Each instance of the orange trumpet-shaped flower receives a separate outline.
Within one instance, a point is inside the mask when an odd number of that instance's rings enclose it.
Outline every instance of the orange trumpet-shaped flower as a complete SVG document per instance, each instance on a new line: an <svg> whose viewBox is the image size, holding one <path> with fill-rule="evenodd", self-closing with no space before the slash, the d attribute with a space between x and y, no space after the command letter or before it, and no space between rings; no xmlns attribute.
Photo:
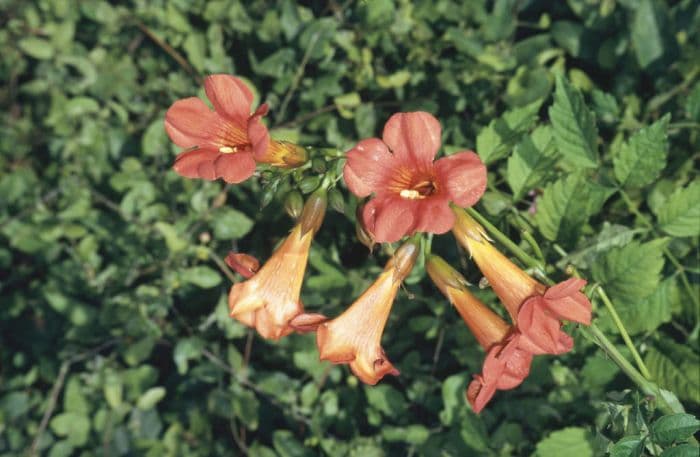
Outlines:
<svg viewBox="0 0 700 457"><path fill-rule="evenodd" d="M249 327L254 327L265 338L276 340L297 329L310 330L308 321L296 327L290 323L305 310L299 298L311 242L316 231L320 228L326 210L326 198L325 191L317 191L306 202L298 224L294 227L290 234L264 265L249 279L233 286L229 295L229 303L230 315Z"/></svg>
<svg viewBox="0 0 700 457"><path fill-rule="evenodd" d="M533 354L519 347L521 335L515 327L509 325L466 289L467 282L463 277L440 257L430 256L426 263L426 269L432 280L455 307L480 344L487 352L481 374L475 376L467 391L467 397L475 412L479 413L491 399L497 390L504 390L516 388L529 374Z"/></svg>
<svg viewBox="0 0 700 457"><path fill-rule="evenodd" d="M473 259L506 308L522 334L519 345L535 354L559 354L570 351L574 343L570 336L561 331L561 319L577 322L588 325L591 320L591 303L580 290L586 284L585 280L573 278L549 288L529 276L495 248L489 241L483 228L463 210L455 208L456 221L453 232L459 243L468 249Z"/></svg>
<svg viewBox="0 0 700 457"><path fill-rule="evenodd" d="M410 272L418 256L419 248L417 242L409 241L402 245L387 263L384 270L370 287L342 314L333 320L320 324L317 329L317 344L321 360L328 360L336 364L348 363L353 373L363 382L374 386L385 374L399 375L398 370L389 362L381 345L381 337L394 300L402 281Z"/></svg>

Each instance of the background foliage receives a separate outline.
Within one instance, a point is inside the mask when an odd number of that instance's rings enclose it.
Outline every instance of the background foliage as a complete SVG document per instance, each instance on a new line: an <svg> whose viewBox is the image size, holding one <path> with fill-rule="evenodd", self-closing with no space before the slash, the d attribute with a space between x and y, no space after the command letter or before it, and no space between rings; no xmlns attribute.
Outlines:
<svg viewBox="0 0 700 457"><path fill-rule="evenodd" d="M698 427L700 388L698 280L700 85L700 14L696 1L614 0L523 1L385 0L315 2L211 0L130 1L0 0L0 117L0 455L181 455L332 456L601 455L698 455L692 444L683 444ZM281 209L285 192L298 181L249 183L234 187L180 178L169 169L176 151L162 130L164 112L175 99L201 93L201 75L223 72L246 77L273 108L268 121L278 137L344 151L360 138L377 135L391 112L422 109L441 119L445 153L473 147L489 166L489 188L478 208L500 228L536 255L527 238L537 239L555 277L568 265L605 287L656 382L678 397L690 414L663 417L604 354L573 327L577 348L565 357L538 357L526 382L517 390L501 393L482 415L473 415L462 392L472 374L479 371L483 353L451 308L417 267L395 305L384 339L385 350L403 374L372 387L359 384L346 368L319 362L312 334L267 343L227 316L226 296L230 283L221 259L233 247L265 258L292 223ZM307 307L335 316L366 287L383 264L384 253L369 254L354 238L354 202L346 196L346 215L330 213L314 244L302 298ZM479 274L449 236L436 238L433 247L478 283ZM598 324L617 340L616 329L604 307L594 299ZM494 294L484 288L481 297L495 304Z"/></svg>

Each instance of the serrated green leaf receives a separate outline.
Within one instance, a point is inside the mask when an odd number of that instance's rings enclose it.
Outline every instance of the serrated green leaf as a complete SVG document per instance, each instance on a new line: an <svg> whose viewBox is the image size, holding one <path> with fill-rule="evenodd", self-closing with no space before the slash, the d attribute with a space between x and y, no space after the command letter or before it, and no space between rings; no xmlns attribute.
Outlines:
<svg viewBox="0 0 700 457"><path fill-rule="evenodd" d="M656 342L657 348L651 348L647 353L644 360L653 377L661 387L677 394L680 399L690 400L700 404L700 373L697 368L700 364L700 356L688 347L665 340L660 340Z"/></svg>
<svg viewBox="0 0 700 457"><path fill-rule="evenodd" d="M575 167L594 168L598 166L597 129L594 114L586 107L581 92L575 88L561 75L557 75L554 102L549 109L549 116L551 121L558 150L567 163Z"/></svg>
<svg viewBox="0 0 700 457"><path fill-rule="evenodd" d="M569 427L552 433L543 440L538 443L536 449L535 457L559 457L563 455L570 455L580 457L593 457L592 437L589 431L583 428L577 427Z"/></svg>
<svg viewBox="0 0 700 457"><path fill-rule="evenodd" d="M523 135L533 126L537 119L537 114L543 101L539 100L528 105L508 111L500 118L492 120L489 125L480 131L476 139L477 152L482 160L487 164L506 156Z"/></svg>
<svg viewBox="0 0 700 457"><path fill-rule="evenodd" d="M542 183L543 179L552 169L555 163L553 138L551 128L543 126L534 130L531 136L525 136L515 147L513 153L507 160L506 179L513 192L513 200L517 201L524 196L526 192Z"/></svg>
<svg viewBox="0 0 700 457"><path fill-rule="evenodd" d="M674 236L683 237L700 236L700 180L695 180L686 187L678 189L673 193L659 209L657 215L659 228L670 235Z"/></svg>
<svg viewBox="0 0 700 457"><path fill-rule="evenodd" d="M645 229L632 229L622 225L612 224L604 222L601 230L592 238L588 240L577 250L572 252L567 256L562 258L557 264L558 267L565 268L568 264L572 264L580 268L588 268L600 254L605 252L613 247L626 245L633 239L635 235L645 231Z"/></svg>
<svg viewBox="0 0 700 457"><path fill-rule="evenodd" d="M660 325L671 321L673 308L680 306L680 294L675 278L671 277L661 282L649 296L643 299L628 301L619 300L615 302L616 309L628 332L632 335L651 332L657 329ZM606 314L599 318L599 326L610 331L617 331L612 319Z"/></svg>
<svg viewBox="0 0 700 457"><path fill-rule="evenodd" d="M687 439L700 429L700 421L694 416L690 414L681 413L677 414L667 415L660 418L653 423L651 429L652 436L655 441L663 446L669 445L675 442L683 441Z"/></svg>
<svg viewBox="0 0 700 457"><path fill-rule="evenodd" d="M645 68L663 56L665 48L662 27L662 22L665 15L660 6L652 0L638 0L635 5L632 22L630 27L631 39L640 67Z"/></svg>
<svg viewBox="0 0 700 457"><path fill-rule="evenodd" d="M583 173L576 173L559 180L546 187L541 198L537 202L537 211L535 219L543 235L549 240L562 242L566 244L573 244L579 236L584 225L590 216L598 212L613 190L592 182Z"/></svg>
<svg viewBox="0 0 700 457"><path fill-rule="evenodd" d="M613 156L614 169L615 177L622 186L632 188L644 187L657 179L661 171L665 168L668 149L667 130L671 115L667 115L650 126L644 128L633 134L628 142L622 144L618 153Z"/></svg>
<svg viewBox="0 0 700 457"><path fill-rule="evenodd" d="M667 239L658 239L643 244L633 242L623 247L615 248L607 252L603 258L592 266L592 273L595 280L605 286L606 290L614 300L620 300L626 303L632 303L636 300L641 300L652 294L656 289L659 283L661 270L664 264L663 249L667 243Z"/></svg>

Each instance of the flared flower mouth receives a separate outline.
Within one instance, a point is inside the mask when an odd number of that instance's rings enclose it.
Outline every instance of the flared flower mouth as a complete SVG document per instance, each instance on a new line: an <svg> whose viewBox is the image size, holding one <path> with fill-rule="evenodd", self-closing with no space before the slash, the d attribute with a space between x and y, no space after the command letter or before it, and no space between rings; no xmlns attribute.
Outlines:
<svg viewBox="0 0 700 457"><path fill-rule="evenodd" d="M364 226L376 242L393 242L415 232L446 233L454 223L454 216L448 207L450 201L462 207L472 206L483 194L486 184L486 168L474 152L464 151L433 161L440 146L441 127L436 118L426 112L396 113L386 123L382 139L374 138L363 140L348 152L343 174L348 188L359 197L375 196L363 208L362 219Z"/></svg>
<svg viewBox="0 0 700 457"><path fill-rule="evenodd" d="M337 364L348 364L353 373L364 383L374 385L387 374L398 375L398 371L388 359L381 345L381 338L394 300L402 281L410 273L418 254L418 245L413 242L407 242L399 248L393 257L388 261L384 270L370 287L342 314L334 319L319 325L317 331L317 344L321 360L327 360Z"/></svg>
<svg viewBox="0 0 700 457"><path fill-rule="evenodd" d="M264 265L249 279L233 286L229 295L229 303L230 315L248 326L256 328L262 337L276 340L296 330L308 331L310 322L299 322L296 328L292 321L305 311L299 297L313 236L320 226L324 216L326 207L325 191L318 191L311 196L306 203L299 221L290 234Z"/></svg>

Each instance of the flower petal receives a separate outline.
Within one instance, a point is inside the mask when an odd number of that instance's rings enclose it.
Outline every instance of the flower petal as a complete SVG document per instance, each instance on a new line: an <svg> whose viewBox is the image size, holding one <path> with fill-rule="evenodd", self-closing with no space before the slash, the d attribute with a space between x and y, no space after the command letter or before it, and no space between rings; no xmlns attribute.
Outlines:
<svg viewBox="0 0 700 457"><path fill-rule="evenodd" d="M481 197L486 189L487 179L487 174L486 167L475 153L470 151L463 151L440 159L435 162L435 168L439 187L444 188L451 201L462 207L468 207L474 205Z"/></svg>
<svg viewBox="0 0 700 457"><path fill-rule="evenodd" d="M270 138L267 127L262 123L261 116L255 113L247 122L247 132L252 152L257 161L266 163L270 161L265 159L269 148Z"/></svg>
<svg viewBox="0 0 700 457"><path fill-rule="evenodd" d="M213 165L214 160L221 154L217 151L206 149L196 149L196 150L184 152L178 155L173 166L174 170L183 177L192 178L200 178L210 180L217 179Z"/></svg>
<svg viewBox="0 0 700 457"><path fill-rule="evenodd" d="M344 179L350 191L359 197L365 197L378 190L385 188L390 175L393 169L394 158L384 142L376 138L369 138L361 141L347 153L347 161L343 170Z"/></svg>
<svg viewBox="0 0 700 457"><path fill-rule="evenodd" d="M433 116L426 112L411 112L407 113L395 113L387 122L383 131L383 140L397 157L403 162L407 162L423 170L430 170L434 158L441 144L441 127L439 121Z"/></svg>
<svg viewBox="0 0 700 457"><path fill-rule="evenodd" d="M230 75L222 74L215 74L207 77L204 82L206 94L218 114L235 123L242 128L246 125L247 121L251 114L251 106L253 99L252 93L245 83L240 79Z"/></svg>
<svg viewBox="0 0 700 457"><path fill-rule="evenodd" d="M548 289L544 296L544 302L546 307L559 318L584 324L589 326L591 321L592 306L588 298L579 290L586 284L585 280L577 278L572 278Z"/></svg>
<svg viewBox="0 0 700 457"><path fill-rule="evenodd" d="M184 98L173 103L166 113L164 125L167 133L173 142L179 146L185 148L196 147L217 149L216 145L208 140L214 136L211 134L220 122L219 116L215 113L200 99L196 97Z"/></svg>
<svg viewBox="0 0 700 457"><path fill-rule="evenodd" d="M543 299L541 296L533 296L524 302L520 309L517 318L517 326L521 333L519 344L522 349L533 354L549 354L556 355L568 352L573 348L573 341L570 336L565 333L561 330L561 323L556 317L552 315L544 308Z"/></svg>
<svg viewBox="0 0 700 457"><path fill-rule="evenodd" d="M413 233L417 216L418 205L414 201L406 200L402 198L393 196L388 196L384 197L378 197L371 200L364 207L362 216L364 225L376 242L395 242L405 236Z"/></svg>
<svg viewBox="0 0 700 457"><path fill-rule="evenodd" d="M227 183L239 183L246 180L253 175L256 167L256 163L251 153L247 152L221 154L214 162L217 177L222 177Z"/></svg>
<svg viewBox="0 0 700 457"><path fill-rule="evenodd" d="M467 399L471 405L473 410L477 414L481 412L486 405L492 398L496 391L496 383L490 383L486 384L481 376L476 375L473 380L469 385L466 392Z"/></svg>
<svg viewBox="0 0 700 457"><path fill-rule="evenodd" d="M442 234L452 229L455 221L455 217L453 212L450 208L447 199L438 197L430 197L419 201L419 207L417 214L419 218L414 231L433 233L436 234Z"/></svg>

